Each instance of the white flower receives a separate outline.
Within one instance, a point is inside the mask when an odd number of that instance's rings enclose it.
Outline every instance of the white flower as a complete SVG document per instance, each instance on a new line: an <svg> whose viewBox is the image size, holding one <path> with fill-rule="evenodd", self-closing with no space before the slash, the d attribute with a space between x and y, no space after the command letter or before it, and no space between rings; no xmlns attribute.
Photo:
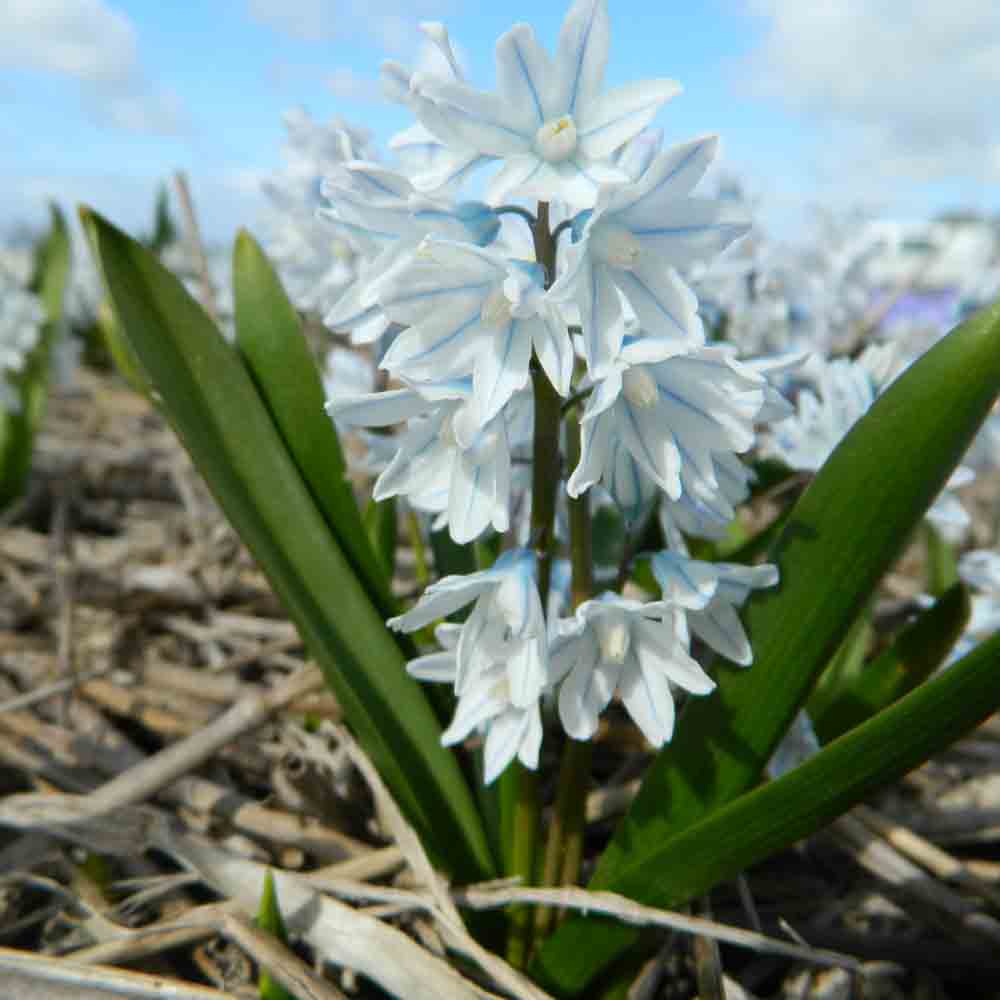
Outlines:
<svg viewBox="0 0 1000 1000"><path fill-rule="evenodd" d="M673 500L681 499L685 473L696 477L713 489L718 489L715 455L730 452L743 453L755 443L754 420L764 401L765 379L735 361L727 351L708 347L684 352L665 348L659 340L637 339L626 343L615 362L608 367L589 398L582 419L581 461L570 477L566 491L577 497L606 474L615 444L623 444L642 470Z"/></svg>
<svg viewBox="0 0 1000 1000"><path fill-rule="evenodd" d="M358 246L342 238L331 239L329 228L315 213L320 203L320 181L339 163L360 157L370 138L337 117L327 124L314 122L304 110L296 109L283 116L289 137L282 150L283 169L265 180L261 186L271 206L265 220L268 237L265 249L277 267L290 298L301 309L324 313L353 278L360 263Z"/></svg>
<svg viewBox="0 0 1000 1000"><path fill-rule="evenodd" d="M994 551L980 549L965 553L959 561L958 572L961 580L976 591L971 598L971 615L964 634L952 658L970 651L979 642L1000 630L1000 554Z"/></svg>
<svg viewBox="0 0 1000 1000"><path fill-rule="evenodd" d="M795 414L774 425L762 443L764 453L776 457L793 469L817 471L857 420L866 413L878 395L878 389L867 368L848 359L838 359L827 362L815 355L809 359L809 375L818 390L803 389L798 393Z"/></svg>
<svg viewBox="0 0 1000 1000"><path fill-rule="evenodd" d="M555 678L564 677L559 694L559 715L566 732L575 739L588 740L596 731L599 717L617 690L629 713L650 743L659 748L671 738L676 718L671 684L696 695L713 691L715 684L687 652L688 638L682 617L662 601L644 604L607 592L597 598L580 604L573 619L560 622L560 633L551 647L552 671Z"/></svg>
<svg viewBox="0 0 1000 1000"><path fill-rule="evenodd" d="M661 551L651 558L651 568L667 602L684 610L689 629L711 648L733 662L746 666L752 663L753 655L751 646L737 612L744 603L752 590L775 586L778 581L778 568L769 564L756 566L696 560L672 551Z"/></svg>
<svg viewBox="0 0 1000 1000"><path fill-rule="evenodd" d="M481 245L491 242L499 231L499 221L495 213L482 203L433 200L420 194L404 175L372 163L350 162L338 167L322 184L322 194L329 202L328 207L319 210L333 234L357 246L365 261L356 278L328 312L324 321L332 329L350 331L354 343L371 343L384 334L390 322L377 302L378 282L430 235Z"/></svg>
<svg viewBox="0 0 1000 1000"><path fill-rule="evenodd" d="M508 260L501 255L468 244L426 239L409 259L381 282L377 300L388 317L410 327L399 335L382 360L382 367L403 378L424 379L473 374L473 393L483 424L494 418L515 393L527 385L533 348L555 388L563 395L568 394L574 356L569 334L543 296L541 267L533 263Z"/></svg>
<svg viewBox="0 0 1000 1000"><path fill-rule="evenodd" d="M19 395L9 381L9 377L22 371L31 352L38 342L45 319L45 314L40 300L21 286L4 268L0 268L0 406L10 411L17 411L20 406Z"/></svg>
<svg viewBox="0 0 1000 1000"><path fill-rule="evenodd" d="M490 663L472 675L459 697L452 721L442 735L442 744L448 746L463 742L476 729L484 733L484 784L491 784L516 757L529 769L537 769L543 732L538 698L526 706L520 706L511 701L508 671L504 663L499 661ZM445 651L420 657L408 663L407 670L410 675L422 681L455 683L458 675L458 659L457 652L462 626L443 622L435 628L435 636Z"/></svg>
<svg viewBox="0 0 1000 1000"><path fill-rule="evenodd" d="M762 441L762 452L777 458L793 469L817 471L860 418L864 416L884 389L898 373L900 367L892 347L869 347L857 360L842 358L828 361L815 354L810 357L802 373L815 387L815 392L810 389L800 389L794 414L774 424ZM961 466L956 469L927 513L927 518L949 541L958 542L965 535L971 522L968 514L952 491L968 485L975 477L974 470Z"/></svg>
<svg viewBox="0 0 1000 1000"><path fill-rule="evenodd" d="M687 535L719 540L724 537L740 503L750 496L749 484L754 481L754 471L732 453L716 453L712 457L717 485L712 487L696 475L688 474L688 469L682 469L682 494L676 502L665 497L658 512L668 538L672 529L677 529Z"/></svg>
<svg viewBox="0 0 1000 1000"><path fill-rule="evenodd" d="M619 292L625 296L647 337L662 337L673 342L698 347L705 339L696 298L675 269L712 258L750 228L738 207L727 201L692 198L690 194L715 156L718 140L710 135L657 154L636 183L601 189L593 212L584 212L574 220L575 241L571 265L550 292L555 301L572 298L580 307L585 359L593 375L617 356L624 328L617 322L622 310Z"/></svg>
<svg viewBox="0 0 1000 1000"><path fill-rule="evenodd" d="M422 123L446 145L475 149L482 155L505 160L502 168L490 183L486 199L497 205L511 195L542 200L560 199L581 207L592 206L599 184L627 181L627 175L612 163L611 156L650 123L662 105L681 90L673 80L659 80L629 85L601 94L610 36L609 22L605 0L577 0L565 18L554 60L543 50L529 24L517 24L497 41L496 53L498 94L478 91L464 82L417 74L411 80L411 89L424 100L411 106Z"/></svg>
<svg viewBox="0 0 1000 1000"><path fill-rule="evenodd" d="M476 602L470 616L462 626L456 649L457 663L454 680L456 693L461 697L478 678L497 664L502 664L507 676L508 686L505 696L515 706L526 708L536 703L548 679L548 658L545 621L535 580L536 560L533 553L524 549L513 549L503 553L490 569L466 575L447 576L428 587L412 610L387 622L392 629L411 632L453 613L472 601Z"/></svg>
<svg viewBox="0 0 1000 1000"><path fill-rule="evenodd" d="M263 182L262 188L272 208L265 219L268 235L266 250L278 268L288 295L299 308L324 313L353 278L360 264L359 249L355 243L342 237L332 240L328 226L315 214L320 202L320 180L343 162L371 156L369 132L352 126L337 116L328 123L315 122L303 109L294 109L283 116L288 138L282 149L283 168Z"/></svg>
<svg viewBox="0 0 1000 1000"><path fill-rule="evenodd" d="M458 185L474 169L490 161L491 157L483 156L475 148L443 143L419 122L393 136L388 145L418 190L439 193ZM388 99L407 107L419 118L420 104L428 102L411 87L413 73L395 61L385 61L381 67L382 89ZM454 55L446 27L439 22L424 22L418 27L438 52L442 77L447 80L462 81L464 76Z"/></svg>
<svg viewBox="0 0 1000 1000"><path fill-rule="evenodd" d="M328 401L326 408L331 417L351 427L385 427L408 421L406 431L395 440L396 453L376 481L373 494L376 501L404 494L415 507L425 511L446 514L450 535L461 544L472 541L491 525L500 533L509 528L510 458L505 419L502 413L481 426L471 391L471 379L442 383L342 398Z"/></svg>

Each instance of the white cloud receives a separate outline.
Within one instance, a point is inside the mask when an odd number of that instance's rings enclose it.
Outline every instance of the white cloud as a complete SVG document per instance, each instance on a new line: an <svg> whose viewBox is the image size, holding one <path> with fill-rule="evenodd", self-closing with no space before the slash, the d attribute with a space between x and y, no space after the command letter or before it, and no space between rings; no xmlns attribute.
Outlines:
<svg viewBox="0 0 1000 1000"><path fill-rule="evenodd" d="M996 169L1000 139L1000 118L995 111L1000 88L1000 5L980 0L836 0L823 4L803 3L799 0L749 0L750 11L764 19L764 41L750 60L751 84L757 94L779 100L825 130L824 147L820 152L831 178L839 172L922 182L961 179L1000 179Z"/></svg>
<svg viewBox="0 0 1000 1000"><path fill-rule="evenodd" d="M144 76L139 62L136 32L131 20L103 0L5 0L0 5L0 68L40 71L66 77L79 82L84 105L95 120L125 131L165 133L175 133L181 129L182 116L179 102L175 95L155 89Z"/></svg>
<svg viewBox="0 0 1000 1000"><path fill-rule="evenodd" d="M252 18L293 38L311 42L327 41L335 37L367 35L388 52L399 53L412 47L416 25L421 20L442 16L454 8L451 0L344 0L247 0L247 11Z"/></svg>
<svg viewBox="0 0 1000 1000"><path fill-rule="evenodd" d="M357 101L378 101L382 99L382 95L379 83L376 79L363 77L347 67L340 67L325 75L324 79L331 92L338 98Z"/></svg>
<svg viewBox="0 0 1000 1000"><path fill-rule="evenodd" d="M337 33L341 19L332 0L248 0L248 10L251 17L295 38L307 41L320 41L331 37Z"/></svg>

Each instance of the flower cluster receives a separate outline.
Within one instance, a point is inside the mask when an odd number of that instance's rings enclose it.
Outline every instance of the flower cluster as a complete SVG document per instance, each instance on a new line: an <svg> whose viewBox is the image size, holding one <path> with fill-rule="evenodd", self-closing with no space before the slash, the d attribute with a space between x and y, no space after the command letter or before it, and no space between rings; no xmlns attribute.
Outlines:
<svg viewBox="0 0 1000 1000"><path fill-rule="evenodd" d="M855 423L863 416L902 368L897 352L892 346L869 346L857 359L837 358L829 362L814 354L798 369L797 376L802 384L797 395L795 412L776 424L762 442L762 451L780 460L791 469L817 471ZM951 476L944 489L927 513L927 520L949 541L958 542L963 539L972 522L955 491L970 484L975 478L974 469L961 464Z"/></svg>
<svg viewBox="0 0 1000 1000"><path fill-rule="evenodd" d="M23 370L30 354L38 342L45 316L41 303L37 297L29 292L13 276L0 266L0 406L9 411L16 411L20 406L20 396L11 383L11 378Z"/></svg>
<svg viewBox="0 0 1000 1000"><path fill-rule="evenodd" d="M354 278L358 262L357 248L350 239L332 238L329 229L317 215L321 179L343 162L373 157L370 134L365 130L354 127L338 117L325 124L314 121L303 109L294 109L283 116L288 139L282 150L283 168L264 181L262 187L271 208L265 221L269 236L267 250L279 269L285 286L293 302L302 310L325 313Z"/></svg>
<svg viewBox="0 0 1000 1000"><path fill-rule="evenodd" d="M475 603L465 622L438 624L435 634L444 651L420 657L408 667L416 678L451 683L459 701L444 742L463 741L474 729L485 735L485 779L491 781L516 757L529 768L538 765L543 706L552 702L569 737L588 740L615 694L651 744L659 747L673 735L676 693L707 694L715 685L692 655L693 638L739 665L753 657L737 612L752 590L776 584L776 568L706 562L689 557L685 536L721 537L753 479L740 457L755 445L759 423L790 414L771 382L777 368L740 361L730 349L708 345L698 302L682 274L698 262L705 264L749 230L739 203L693 193L719 151L713 135L667 148L649 125L680 87L668 79L604 88L610 24L604 0L576 0L566 17L554 56L543 49L529 25L516 25L496 43L497 93L480 92L463 78L442 25L423 26L442 56L442 73L414 73L392 62L383 67L387 94L411 110L418 123L392 141L397 166L348 157L328 170L321 185L328 234L353 248L356 264L352 279L325 315L326 323L358 344L373 344L390 382L381 392L331 394L327 410L340 426L366 431L376 499L400 497L463 545L490 531L511 535L494 564L473 574L442 578L390 626L406 631L423 629ZM609 591L587 598L574 583L577 607L563 619L556 610L569 603L552 559L578 543L562 505L590 496L616 505L633 542L653 519L666 545L650 561L662 598L646 602ZM463 199L460 189L470 173L493 166L483 200ZM539 492L565 481L551 504Z"/></svg>

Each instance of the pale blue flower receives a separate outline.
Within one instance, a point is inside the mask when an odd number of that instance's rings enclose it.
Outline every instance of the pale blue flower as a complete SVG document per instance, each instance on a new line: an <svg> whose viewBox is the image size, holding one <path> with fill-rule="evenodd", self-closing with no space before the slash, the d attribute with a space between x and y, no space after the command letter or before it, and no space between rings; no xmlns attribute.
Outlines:
<svg viewBox="0 0 1000 1000"><path fill-rule="evenodd" d="M560 720L569 736L584 741L595 734L600 716L617 690L627 710L652 746L660 747L671 738L676 718L672 685L694 694L706 694L715 688L714 682L688 654L688 637L682 616L664 602L642 603L608 592L581 604L572 619L563 620L550 649L553 678L562 680L558 700Z"/></svg>
<svg viewBox="0 0 1000 1000"><path fill-rule="evenodd" d="M660 506L660 518L667 536L675 529L686 535L712 539L721 539L725 536L736 513L736 507L750 497L750 484L756 479L753 470L732 453L714 453L713 458L716 485L712 486L688 469L682 469L682 494L676 502L665 497Z"/></svg>
<svg viewBox="0 0 1000 1000"><path fill-rule="evenodd" d="M858 420L866 414L880 394L899 372L900 366L892 347L875 346L867 348L857 360L840 358L829 361L817 355L810 357L800 376L810 382L814 388L804 388L799 391L793 414L774 424L762 441L762 454L775 457L794 470L818 471ZM974 470L960 465L952 474L941 493L927 512L927 518L949 541L958 542L964 537L971 523L970 517L953 491L968 485L975 477Z"/></svg>
<svg viewBox="0 0 1000 1000"><path fill-rule="evenodd" d="M329 228L316 214L320 199L320 180L340 163L370 156L371 134L336 117L327 123L314 121L303 109L294 109L283 116L288 138L281 150L282 168L263 181L262 189L271 207L265 219L268 255L279 270L284 287L297 308L324 314L353 279L360 263L358 247L341 237L331 241Z"/></svg>
<svg viewBox="0 0 1000 1000"><path fill-rule="evenodd" d="M737 506L750 496L749 484L754 481L754 472L735 455L727 452L713 453L714 484L704 480L692 465L682 465L680 475L682 492L677 501L664 496L660 488L635 459L620 437L612 436L607 452L606 465L600 480L620 510L628 526L633 527L642 523L656 500L660 500L658 511L662 523L687 535L716 539L724 537L735 515Z"/></svg>
<svg viewBox="0 0 1000 1000"><path fill-rule="evenodd" d="M486 672L498 664L504 665L508 684L505 695L513 705L524 709L536 703L548 681L548 656L545 621L535 579L537 558L527 549L513 549L503 553L490 569L466 575L449 575L429 586L415 606L408 612L389 620L388 627L405 632L412 632L451 614L474 600L475 605L467 620L462 624L455 652L457 659L454 680L456 693L461 697Z"/></svg>
<svg viewBox="0 0 1000 1000"><path fill-rule="evenodd" d="M537 769L543 730L538 697L526 706L519 706L511 700L508 668L502 661L487 662L472 673L458 699L452 721L442 735L442 744L448 746L463 742L475 729L484 734L484 784L491 784L516 757L528 769ZM455 683L458 676L458 648L462 626L443 622L435 628L435 636L444 651L421 656L407 664L407 672L420 681Z"/></svg>
<svg viewBox="0 0 1000 1000"><path fill-rule="evenodd" d="M793 770L816 754L822 748L809 716L805 710L800 710L791 725L778 745L767 766L768 776L772 779L778 779Z"/></svg>
<svg viewBox="0 0 1000 1000"><path fill-rule="evenodd" d="M681 499L685 472L716 490L719 482L715 459L717 454L746 452L755 442L754 421L764 401L765 379L734 360L727 351L706 347L694 350L670 349L655 339L637 339L626 345L596 384L583 413L581 460L568 481L567 490L575 498L607 474L614 448L620 443L631 455L639 466L673 500Z"/></svg>
<svg viewBox="0 0 1000 1000"><path fill-rule="evenodd" d="M519 23L499 39L496 48L498 94L480 92L464 82L415 74L410 86L424 101L412 106L420 121L445 144L461 148L473 147L484 156L503 159L503 167L488 185L487 200L496 205L511 196L543 200L562 200L583 208L592 205L600 184L626 181L628 176L611 162L611 155L650 124L660 107L681 90L672 79L631 84L601 94L611 32L605 0L577 0L566 16L554 59L541 47L531 26Z"/></svg>
<svg viewBox="0 0 1000 1000"><path fill-rule="evenodd" d="M376 501L403 494L417 509L446 515L450 535L461 544L472 541L491 525L501 534L509 528L510 454L503 413L481 425L472 396L470 379L388 391L330 400L325 409L336 420L355 427L387 427L407 421L407 430L395 439L396 453L374 484L373 496Z"/></svg>
<svg viewBox="0 0 1000 1000"><path fill-rule="evenodd" d="M595 375L618 354L624 329L618 321L622 309L619 292L626 298L647 337L664 338L676 344L699 346L705 340L696 297L676 271L698 260L709 260L750 229L739 207L727 201L694 198L689 195L717 153L717 138L709 136L666 150L652 159L636 183L602 188L593 210L582 213L574 221L574 244L570 251L571 264L549 294L557 301L571 299L579 304L585 355L589 370Z"/></svg>
<svg viewBox="0 0 1000 1000"><path fill-rule="evenodd" d="M467 244L425 239L414 253L379 284L378 303L393 322L407 325L383 358L382 367L402 378L425 379L473 374L473 393L482 423L492 420L516 392L528 385L533 350L557 391L567 395L575 356L567 330L544 298L541 269L537 264L510 260L502 255Z"/></svg>
<svg viewBox="0 0 1000 1000"><path fill-rule="evenodd" d="M683 611L690 631L714 650L732 662L747 666L752 663L753 655L750 643L737 613L753 590L771 587L778 583L778 567L768 564L753 566L730 563L700 561L674 551L661 551L651 558L651 569L663 592L664 600Z"/></svg>
<svg viewBox="0 0 1000 1000"><path fill-rule="evenodd" d="M24 368L31 353L38 343L45 318L45 314L40 300L24 288L0 266L0 407L15 413L20 407L20 396L9 381L9 377L20 373Z"/></svg>
<svg viewBox="0 0 1000 1000"><path fill-rule="evenodd" d="M968 653L977 643L1000 631L1000 553L990 550L979 549L965 553L959 561L958 571L960 579L975 591L971 599L971 615L965 631L952 658Z"/></svg>
<svg viewBox="0 0 1000 1000"><path fill-rule="evenodd" d="M443 143L419 121L390 138L389 146L418 190L440 194L459 185L476 168L490 161L492 157L482 156L476 148ZM421 105L427 102L427 98L421 96L411 87L412 71L389 59L381 65L382 91L389 100L404 105L419 118ZM440 74L445 80L464 81L464 75L455 57L447 30L441 22L425 22L419 25L421 31L436 49L441 65Z"/></svg>
<svg viewBox="0 0 1000 1000"><path fill-rule="evenodd" d="M319 211L333 234L356 245L363 260L356 279L344 292L325 317L325 323L333 329L350 331L354 343L371 343L384 334L390 323L377 301L379 282L429 235L483 245L492 241L499 231L499 219L491 209L479 202L454 203L444 200L434 200L417 192L406 177L385 167L366 162L349 162L338 167L323 181L322 192L329 205Z"/></svg>

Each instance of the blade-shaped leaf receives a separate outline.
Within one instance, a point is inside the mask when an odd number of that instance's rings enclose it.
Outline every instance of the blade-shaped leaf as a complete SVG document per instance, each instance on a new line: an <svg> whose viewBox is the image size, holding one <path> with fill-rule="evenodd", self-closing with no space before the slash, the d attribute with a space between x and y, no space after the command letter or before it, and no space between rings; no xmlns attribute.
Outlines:
<svg viewBox="0 0 1000 1000"><path fill-rule="evenodd" d="M924 682L941 664L965 628L970 612L969 591L961 584L956 584L931 607L925 610L903 630L889 648L848 678L834 691L814 705L819 688L809 700L809 709L815 730L822 743L827 743L869 718Z"/></svg>
<svg viewBox="0 0 1000 1000"><path fill-rule="evenodd" d="M229 518L267 574L339 700L346 717L433 856L446 869L461 878L475 878L492 873L493 861L473 801L454 756L439 745L440 729L419 686L405 674L402 655L351 568L313 500L239 357L179 282L146 249L85 208L80 214L98 257L120 324L162 399L164 409Z"/></svg>
<svg viewBox="0 0 1000 1000"><path fill-rule="evenodd" d="M346 478L346 467L334 425L324 411L324 391L315 360L306 341L299 316L288 299L275 272L259 245L244 229L237 235L233 258L233 273L237 346L245 358L253 378L289 450L342 549L384 618L397 613L389 590L389 578L370 545L351 486Z"/></svg>
<svg viewBox="0 0 1000 1000"><path fill-rule="evenodd" d="M398 532L398 524L395 498L389 498L383 501L370 500L362 516L369 543L384 573L390 578L394 573Z"/></svg>
<svg viewBox="0 0 1000 1000"><path fill-rule="evenodd" d="M927 589L931 595L940 596L959 580L957 554L954 547L932 523L928 522L924 526L927 569Z"/></svg>
<svg viewBox="0 0 1000 1000"><path fill-rule="evenodd" d="M1000 636L994 636L937 678L912 692L879 715L851 731L784 776L747 793L663 843L634 864L626 864L618 873L615 890L656 907L677 907L771 854L817 831L879 787L892 782L976 726L1000 706ZM638 931L604 920L588 922L591 929L602 932L587 939L596 959L583 961L568 935L551 941L540 964L544 984L570 994L582 989L593 972L635 939Z"/></svg>
<svg viewBox="0 0 1000 1000"><path fill-rule="evenodd" d="M822 671L806 704L806 710L814 727L817 718L823 718L832 705L845 696L850 699L849 692L856 686L861 675L866 669L865 662L874 632L872 625L872 613L869 606L856 620L830 662Z"/></svg>
<svg viewBox="0 0 1000 1000"><path fill-rule="evenodd" d="M288 944L287 930L279 906L272 872L268 870L264 883L256 923L259 928L273 935L283 944ZM295 1000L294 996L275 979L266 968L260 968L258 985L260 1000Z"/></svg>
<svg viewBox="0 0 1000 1000"><path fill-rule="evenodd" d="M621 891L621 875L676 835L753 786L808 693L817 674L833 654L880 579L898 555L950 475L1000 391L1000 306L993 306L953 331L906 371L875 403L829 458L795 506L771 556L781 567L780 585L752 600L744 617L756 657L750 670L719 669L718 690L710 697L695 700L686 708L673 743L663 750L646 775L640 793L601 860L591 887ZM583 982L617 951L596 946L607 930L575 917L562 926L543 953L546 968ZM566 959L571 954L576 967L572 974Z"/></svg>

